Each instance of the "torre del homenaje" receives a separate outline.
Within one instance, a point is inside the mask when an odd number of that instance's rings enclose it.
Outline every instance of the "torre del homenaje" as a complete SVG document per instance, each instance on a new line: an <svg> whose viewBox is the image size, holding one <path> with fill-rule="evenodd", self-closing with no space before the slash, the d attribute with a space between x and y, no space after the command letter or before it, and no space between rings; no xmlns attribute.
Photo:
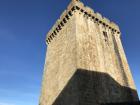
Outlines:
<svg viewBox="0 0 140 105"><path fill-rule="evenodd" d="M109 104L116 105L120 103L131 103L139 101L137 93L133 79L130 70L125 54L121 41L121 33L119 28L117 25L101 15L100 13L95 13L94 10L84 5L81 1L77 0L72 0L65 11L62 14L50 31L48 32L46 40L47 46L46 60L45 62L40 101L39 105L104 105Z"/></svg>

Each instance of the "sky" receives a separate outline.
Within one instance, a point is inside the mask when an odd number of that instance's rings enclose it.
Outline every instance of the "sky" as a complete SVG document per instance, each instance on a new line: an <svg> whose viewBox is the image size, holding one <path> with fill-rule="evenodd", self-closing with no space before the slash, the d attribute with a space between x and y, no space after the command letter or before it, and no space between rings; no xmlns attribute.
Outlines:
<svg viewBox="0 0 140 105"><path fill-rule="evenodd" d="M47 46L46 47L45 41L46 33L50 30L52 26L59 17L62 12L64 11L71 0L0 0L0 105L38 105L39 98L41 89L41 84ZM94 9L94 11L101 13L104 16L108 18L113 21L119 25L122 33L122 41L124 48L134 79L139 94L140 96L140 19L140 0L80 0L90 7Z"/></svg>

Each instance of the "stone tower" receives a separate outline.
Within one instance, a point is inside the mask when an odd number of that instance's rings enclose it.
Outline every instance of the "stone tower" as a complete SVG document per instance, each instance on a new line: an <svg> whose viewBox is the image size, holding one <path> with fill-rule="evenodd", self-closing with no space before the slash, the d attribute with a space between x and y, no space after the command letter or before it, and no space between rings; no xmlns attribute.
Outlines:
<svg viewBox="0 0 140 105"><path fill-rule="evenodd" d="M50 31L47 36L46 41L48 46L47 50L46 59L44 70L44 74L43 78L41 95L40 100L40 105L98 105L110 103L130 102L134 102L139 100L130 70L127 61L120 38L121 34L118 26L114 23L109 20L98 13L95 13L91 8L84 6L84 4L78 0L72 0L68 7L62 14Z"/></svg>

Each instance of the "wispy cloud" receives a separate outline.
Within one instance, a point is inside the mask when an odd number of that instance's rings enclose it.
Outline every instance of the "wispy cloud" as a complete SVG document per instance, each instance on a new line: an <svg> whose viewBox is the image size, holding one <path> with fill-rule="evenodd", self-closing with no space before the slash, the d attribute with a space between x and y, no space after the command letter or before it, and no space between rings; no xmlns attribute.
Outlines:
<svg viewBox="0 0 140 105"><path fill-rule="evenodd" d="M0 102L0 105L15 105L17 104L7 103Z"/></svg>

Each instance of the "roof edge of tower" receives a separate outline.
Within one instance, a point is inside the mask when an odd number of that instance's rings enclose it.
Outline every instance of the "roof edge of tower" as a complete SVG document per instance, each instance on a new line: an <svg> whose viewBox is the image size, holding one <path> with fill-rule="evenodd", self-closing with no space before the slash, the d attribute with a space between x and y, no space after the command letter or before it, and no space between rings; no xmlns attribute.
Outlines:
<svg viewBox="0 0 140 105"><path fill-rule="evenodd" d="M107 18L102 16L101 14L97 12L95 13L93 9L87 6L84 6L84 5L81 1L77 0L72 0L68 6L66 10L64 10L64 11L61 15L60 17L56 22L51 29L47 34L46 41L48 45L56 34L57 36L57 34L61 29L64 25L74 13L78 10L86 15L90 17L93 17L95 21L97 21L102 24L108 27L113 30L113 31L119 33L120 35L120 30L118 25L111 21Z"/></svg>

